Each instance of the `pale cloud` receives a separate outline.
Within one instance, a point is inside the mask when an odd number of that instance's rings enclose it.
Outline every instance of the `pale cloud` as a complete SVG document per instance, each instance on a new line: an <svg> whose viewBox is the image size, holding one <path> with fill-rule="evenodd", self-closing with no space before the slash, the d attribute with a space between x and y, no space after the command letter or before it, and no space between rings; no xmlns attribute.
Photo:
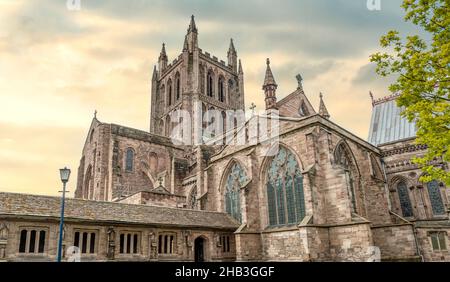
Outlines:
<svg viewBox="0 0 450 282"><path fill-rule="evenodd" d="M366 0L304 0L266 1L254 0L205 1L197 0L154 0L150 1L140 0L121 1L81 0L82 11L67 11L66 1L42 0L0 0L0 153L0 190L47 194L56 194L59 186L58 167L69 164L73 172L70 184L73 193L76 181L76 171L84 141L94 110L98 110L100 120L147 130L149 125L150 79L159 54L162 42L166 43L170 61L180 54L190 14L195 14L201 48L225 61L231 36L244 66L247 106L253 101L260 110L265 106L261 87L264 77L265 59L270 56L272 69L279 87L277 92L280 99L296 89L295 74L302 73L305 91L315 108L319 103L318 94L322 92L333 121L364 139L367 137L371 108L368 91L372 90L376 96L388 95L387 86L391 81L377 77L368 61L369 55L378 50L378 41L381 34L393 28L406 32L418 32L402 21L401 0L382 1L382 10L375 12L367 11Z"/></svg>

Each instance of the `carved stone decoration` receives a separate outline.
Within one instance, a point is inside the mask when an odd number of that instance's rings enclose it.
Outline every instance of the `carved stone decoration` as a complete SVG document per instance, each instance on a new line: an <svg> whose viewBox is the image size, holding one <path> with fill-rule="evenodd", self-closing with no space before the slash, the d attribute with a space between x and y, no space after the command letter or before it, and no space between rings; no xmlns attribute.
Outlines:
<svg viewBox="0 0 450 282"><path fill-rule="evenodd" d="M107 231L108 239L108 243L107 256L108 260L114 260L115 254L115 231L113 227L109 227Z"/></svg>
<svg viewBox="0 0 450 282"><path fill-rule="evenodd" d="M149 235L149 256L151 260L156 259L157 259L158 256L157 251L157 243L156 236L155 232L150 232Z"/></svg>
<svg viewBox="0 0 450 282"><path fill-rule="evenodd" d="M9 230L6 224L2 222L1 224L0 222L0 240L7 240L8 238Z"/></svg>
<svg viewBox="0 0 450 282"><path fill-rule="evenodd" d="M5 259L6 255L6 247L8 238L9 230L6 224L7 223L0 223L0 260Z"/></svg>

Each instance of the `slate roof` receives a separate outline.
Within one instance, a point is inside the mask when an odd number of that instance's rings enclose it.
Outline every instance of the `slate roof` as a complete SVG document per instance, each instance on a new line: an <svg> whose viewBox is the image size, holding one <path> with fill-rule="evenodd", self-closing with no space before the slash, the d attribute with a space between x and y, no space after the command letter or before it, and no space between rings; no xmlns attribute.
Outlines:
<svg viewBox="0 0 450 282"><path fill-rule="evenodd" d="M72 220L132 224L137 224L157 226L170 226L200 228L227 229L236 230L240 225L226 213L184 209L154 206L84 200L80 199L66 198L65 211L65 219L68 221ZM30 217L60 218L60 207L61 197L46 196L0 192L0 216Z"/></svg>
<svg viewBox="0 0 450 282"><path fill-rule="evenodd" d="M369 133L368 142L376 146L382 144L391 143L405 139L414 138L416 135L416 128L415 123L411 123L405 118L400 115L401 111L401 108L397 107L395 98L398 97L394 95L388 97L382 98L373 102L372 114Z"/></svg>

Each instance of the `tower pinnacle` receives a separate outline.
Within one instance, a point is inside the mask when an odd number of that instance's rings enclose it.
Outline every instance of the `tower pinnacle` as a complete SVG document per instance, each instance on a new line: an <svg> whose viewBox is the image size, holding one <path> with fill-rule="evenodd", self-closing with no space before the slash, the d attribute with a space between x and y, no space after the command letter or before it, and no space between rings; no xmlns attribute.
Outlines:
<svg viewBox="0 0 450 282"><path fill-rule="evenodd" d="M193 32L197 33L197 28L195 22L194 15L192 15L191 18L190 25L189 23L188 33Z"/></svg>

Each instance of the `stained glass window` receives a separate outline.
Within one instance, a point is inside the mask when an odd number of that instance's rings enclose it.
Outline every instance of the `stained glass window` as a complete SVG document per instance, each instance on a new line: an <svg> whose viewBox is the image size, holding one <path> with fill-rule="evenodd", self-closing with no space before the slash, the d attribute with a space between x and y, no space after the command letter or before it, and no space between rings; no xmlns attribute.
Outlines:
<svg viewBox="0 0 450 282"><path fill-rule="evenodd" d="M226 180L225 193L225 208L227 213L240 222L242 221L241 215L240 202L240 190L247 181L247 177L245 172L239 164L235 163L231 168L230 172Z"/></svg>
<svg viewBox="0 0 450 282"><path fill-rule="evenodd" d="M268 207L269 225L271 226L291 224L296 224L304 218L305 214L305 210L303 186L303 178L297 161L292 153L281 146L278 153L274 158L269 165L267 188L267 195Z"/></svg>
<svg viewBox="0 0 450 282"><path fill-rule="evenodd" d="M413 212L412 207L409 196L407 187L404 181L397 184L397 190L400 203L401 210L404 217L409 217L413 216Z"/></svg>
<svg viewBox="0 0 450 282"><path fill-rule="evenodd" d="M128 148L126 152L126 171L131 171L133 170L134 154L134 153L133 149L129 148Z"/></svg>
<svg viewBox="0 0 450 282"><path fill-rule="evenodd" d="M435 179L427 184L429 197L432 208L433 214L436 215L444 215L445 213L445 209L441 195L438 183Z"/></svg>

